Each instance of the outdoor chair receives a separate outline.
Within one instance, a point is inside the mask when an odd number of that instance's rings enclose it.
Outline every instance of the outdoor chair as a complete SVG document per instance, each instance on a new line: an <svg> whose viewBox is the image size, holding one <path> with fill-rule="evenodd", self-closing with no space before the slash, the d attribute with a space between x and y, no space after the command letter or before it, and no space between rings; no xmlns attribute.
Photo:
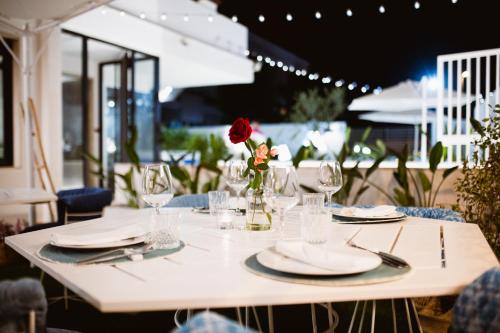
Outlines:
<svg viewBox="0 0 500 333"><path fill-rule="evenodd" d="M208 195L206 194L193 194L189 195L181 195L173 198L166 206L167 207L173 208L192 207L208 207Z"/></svg>
<svg viewBox="0 0 500 333"><path fill-rule="evenodd" d="M24 232L29 232L53 227L66 224L69 222L76 222L101 217L104 207L110 205L112 200L112 192L108 189L89 187L84 188L58 191L57 195L58 199L57 204L58 219L56 222L34 225L25 229Z"/></svg>
<svg viewBox="0 0 500 333"><path fill-rule="evenodd" d="M59 333L75 333L75 331L64 330L60 329L46 328L47 302L44 290L40 282L36 280L28 278L24 278L16 281L7 280L0 282L0 332L5 333L27 332L32 333L38 332Z"/></svg>
<svg viewBox="0 0 500 333"><path fill-rule="evenodd" d="M256 332L241 325L218 314L211 312L205 311L200 313L199 313L187 321L181 326L173 331L171 333L249 333Z"/></svg>
<svg viewBox="0 0 500 333"><path fill-rule="evenodd" d="M453 309L451 326L450 331L453 333L467 333L480 332L487 333L500 332L500 268L496 267L487 271L465 288L457 299Z"/></svg>

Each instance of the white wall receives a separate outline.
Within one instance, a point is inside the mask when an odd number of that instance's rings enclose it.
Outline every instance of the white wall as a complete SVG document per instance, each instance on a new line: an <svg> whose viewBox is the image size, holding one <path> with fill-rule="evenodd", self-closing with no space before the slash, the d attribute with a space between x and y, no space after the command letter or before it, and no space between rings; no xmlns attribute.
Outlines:
<svg viewBox="0 0 500 333"><path fill-rule="evenodd" d="M36 65L31 71L32 75L31 83L32 95L39 115L42 131L41 136L49 166L56 188L59 188L62 182L62 120L61 69L61 59L59 37L60 31L57 27L47 39L47 33L36 35L32 42L31 49L32 59L46 40L48 44L44 49ZM13 167L0 167L0 188L19 187L28 187L28 180L29 168L25 160L25 146L24 137L26 129L22 121L19 104L22 100L21 77L19 66L14 65L14 95L13 99L14 157L15 162ZM0 218L7 216L26 216L28 211L27 207L2 207ZM19 57L20 51L20 42L16 40L14 50ZM41 208L39 216L46 219L46 208Z"/></svg>

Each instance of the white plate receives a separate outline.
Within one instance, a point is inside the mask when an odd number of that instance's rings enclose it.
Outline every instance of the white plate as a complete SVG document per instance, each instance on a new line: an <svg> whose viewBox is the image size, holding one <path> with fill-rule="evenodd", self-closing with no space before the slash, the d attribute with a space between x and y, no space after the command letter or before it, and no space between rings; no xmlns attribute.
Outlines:
<svg viewBox="0 0 500 333"><path fill-rule="evenodd" d="M400 218L382 219L373 220L375 219L370 220L370 219L349 220L334 220L335 223L344 224L368 224L387 223L400 222L406 218L406 216Z"/></svg>
<svg viewBox="0 0 500 333"><path fill-rule="evenodd" d="M405 217L407 216L403 213L399 212L394 212L394 213L382 216L375 216L361 217L349 215L342 214L340 209L332 210L332 214L335 218L336 217L353 220L378 220L397 219L401 219Z"/></svg>
<svg viewBox="0 0 500 333"><path fill-rule="evenodd" d="M139 236L141 237L136 237L122 240L118 241L98 244L82 245L61 245L54 242L49 243L51 244L51 245L63 248L78 249L101 249L119 247L127 246L137 244L144 242L145 238L145 236Z"/></svg>
<svg viewBox="0 0 500 333"><path fill-rule="evenodd" d="M272 248L267 249L257 254L257 259L259 263L268 268L287 273L306 275L315 275L319 276L336 275L343 275L360 273L372 270L378 267L382 262L381 258L377 255L373 254L369 252L349 247L339 247L329 250L330 255L338 256L339 264L334 270L329 270L312 266L295 259L284 256L277 252Z"/></svg>

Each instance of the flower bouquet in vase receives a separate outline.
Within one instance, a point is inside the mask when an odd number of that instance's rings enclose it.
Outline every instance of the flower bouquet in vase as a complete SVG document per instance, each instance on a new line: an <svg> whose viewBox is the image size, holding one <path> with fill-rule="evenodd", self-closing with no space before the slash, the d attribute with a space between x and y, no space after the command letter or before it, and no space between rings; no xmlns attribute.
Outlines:
<svg viewBox="0 0 500 333"><path fill-rule="evenodd" d="M244 118L238 118L232 125L229 132L230 141L234 144L243 143L250 153L250 156L247 161L247 167L244 173L244 177L251 176L246 197L246 229L255 231L270 230L272 225L272 210L264 199L263 182L266 170L269 169L269 161L278 154L277 150L273 148L270 139L265 143L256 144L250 137L253 131L248 119Z"/></svg>

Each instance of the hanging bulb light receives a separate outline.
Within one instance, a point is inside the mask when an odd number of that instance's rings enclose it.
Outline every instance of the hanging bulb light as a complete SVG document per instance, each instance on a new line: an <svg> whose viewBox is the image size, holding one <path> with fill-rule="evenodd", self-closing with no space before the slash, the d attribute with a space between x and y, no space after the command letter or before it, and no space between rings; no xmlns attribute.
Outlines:
<svg viewBox="0 0 500 333"><path fill-rule="evenodd" d="M263 60L263 57L260 55L258 55L256 59L258 60L256 61L260 61L259 62Z"/></svg>
<svg viewBox="0 0 500 333"><path fill-rule="evenodd" d="M236 23L237 21L238 23L238 17L235 15L233 15L231 19L232 19L232 21Z"/></svg>
<svg viewBox="0 0 500 333"><path fill-rule="evenodd" d="M382 5L380 5L379 8L379 12L382 14L386 13L384 12L386 11L384 6Z"/></svg>
<svg viewBox="0 0 500 333"><path fill-rule="evenodd" d="M286 19L289 23L290 22L293 20L293 16L289 13L287 13L286 15Z"/></svg>
<svg viewBox="0 0 500 333"><path fill-rule="evenodd" d="M320 18L321 20L322 16L321 12L317 11L315 13L315 18L319 20Z"/></svg>
<svg viewBox="0 0 500 333"><path fill-rule="evenodd" d="M455 4L459 1L457 0L451 0L452 3Z"/></svg>
<svg viewBox="0 0 500 333"><path fill-rule="evenodd" d="M263 23L265 21L265 17L263 15L259 15L258 19L259 21L259 22Z"/></svg>
<svg viewBox="0 0 500 333"><path fill-rule="evenodd" d="M419 1L415 1L414 6L414 7L416 10L420 9L420 5L421 6Z"/></svg>
<svg viewBox="0 0 500 333"><path fill-rule="evenodd" d="M242 53L246 56L249 56L250 55L250 51L248 50L246 50Z"/></svg>
<svg viewBox="0 0 500 333"><path fill-rule="evenodd" d="M339 87L343 86L344 82L344 80L340 79L342 80L338 80L335 82L335 86L337 87Z"/></svg>
<svg viewBox="0 0 500 333"><path fill-rule="evenodd" d="M346 11L346 15L349 17L352 17L353 15L353 11L351 9L347 9Z"/></svg>
<svg viewBox="0 0 500 333"><path fill-rule="evenodd" d="M286 72L287 70L288 72L288 66L284 65L282 68L282 70Z"/></svg>

